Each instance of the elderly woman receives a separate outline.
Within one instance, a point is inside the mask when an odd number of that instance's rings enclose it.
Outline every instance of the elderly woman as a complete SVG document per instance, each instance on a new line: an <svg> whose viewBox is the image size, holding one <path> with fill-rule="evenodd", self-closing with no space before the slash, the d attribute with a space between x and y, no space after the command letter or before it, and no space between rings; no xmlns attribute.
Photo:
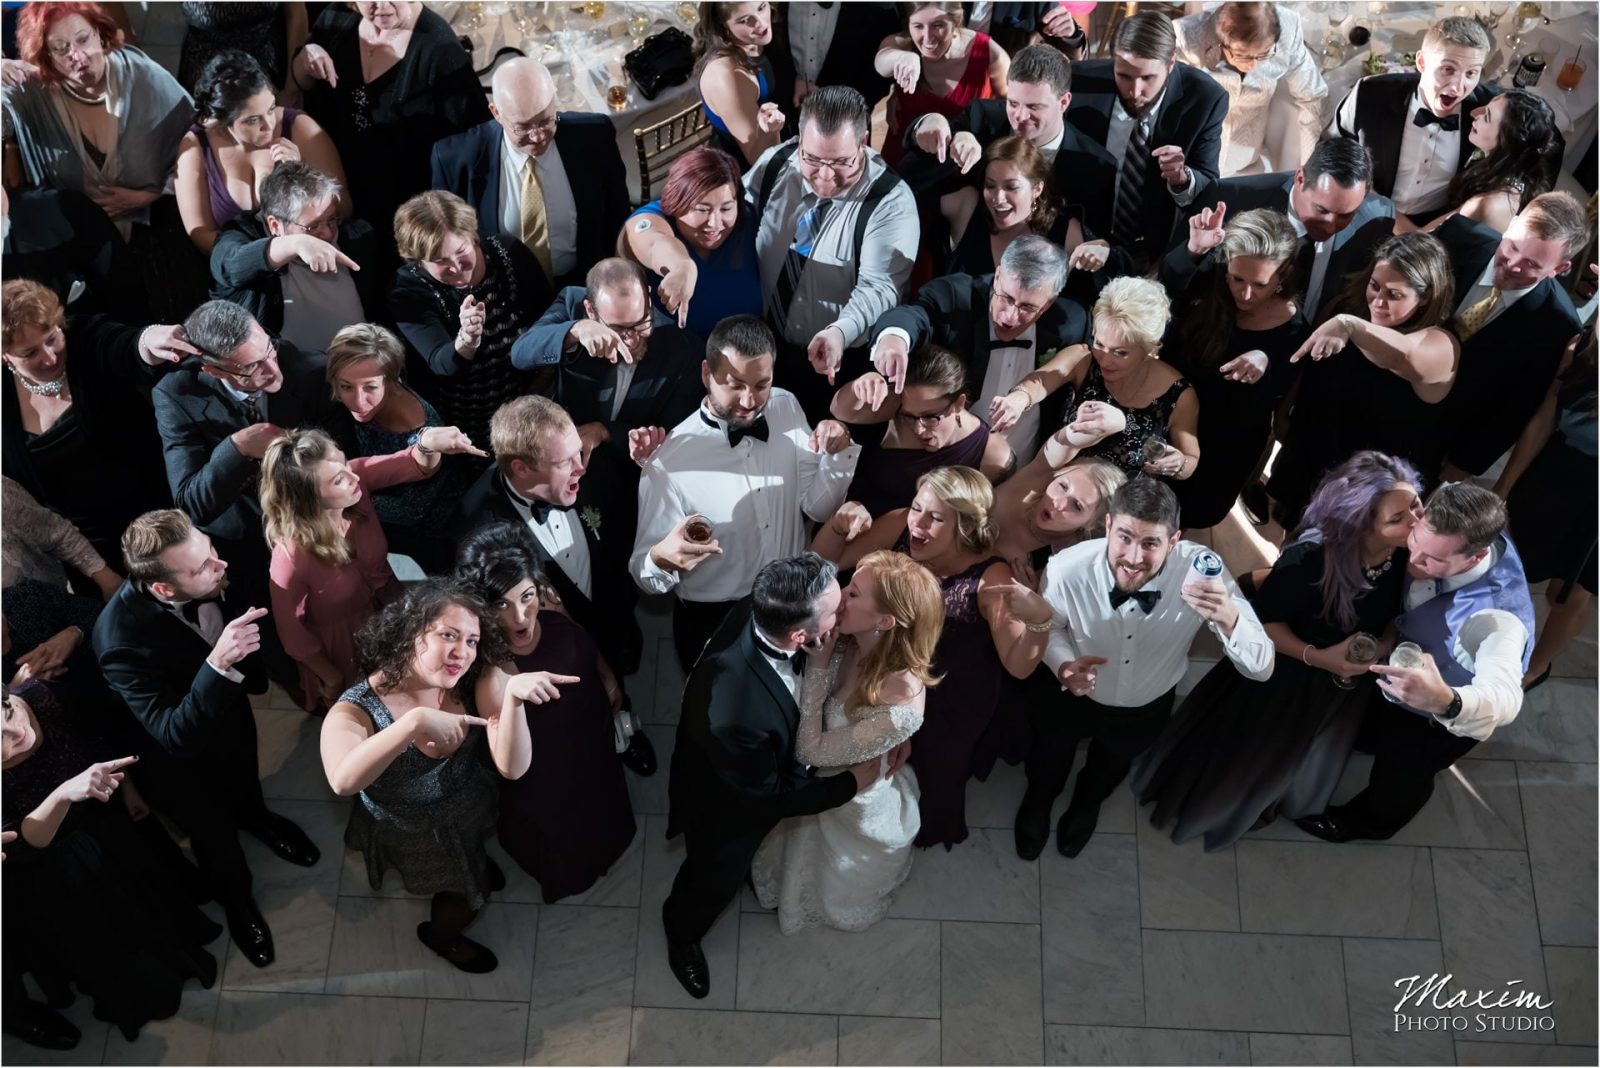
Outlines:
<svg viewBox="0 0 1600 1068"><path fill-rule="evenodd" d="M1425 478L1439 467L1443 402L1453 386L1461 343L1445 325L1454 306L1454 281L1447 252L1433 235L1412 233L1389 238L1374 250L1371 268L1352 277L1335 305L1338 313L1317 328L1291 357L1291 363L1308 357L1314 362L1303 372L1287 436L1268 484L1268 493L1278 504L1278 522L1292 529L1322 476L1360 449L1371 449L1409 461Z"/></svg>
<svg viewBox="0 0 1600 1068"><path fill-rule="evenodd" d="M1083 449L1081 455L1109 459L1131 477L1141 473L1182 481L1193 474L1201 456L1196 431L1199 408L1195 390L1179 372L1157 357L1171 317L1167 293L1159 283L1146 278L1120 277L1106 286L1093 308L1093 345L1068 347L993 403L990 414L991 429L1003 431L1013 425L1019 416L1065 385L1071 389L1065 411L1077 414L1081 403L1092 401L1118 409L1126 427Z"/></svg>
<svg viewBox="0 0 1600 1068"><path fill-rule="evenodd" d="M377 608L398 598L402 589L387 560L388 544L370 495L395 484L431 477L438 469L442 455L466 452L485 455L454 427L433 427L422 430L411 446L386 456L347 458L323 431L315 429L288 430L268 447L262 463L260 493L265 537L272 550L270 570L272 617L284 649L298 662L307 711L323 712L356 677L355 635Z"/></svg>
<svg viewBox="0 0 1600 1068"><path fill-rule="evenodd" d="M448 421L464 429L474 440L487 441L489 419L502 403L530 392L549 392L538 387L551 376L517 369L511 362L511 348L520 334L534 323L553 298L550 284L536 257L518 240L501 236L479 239L476 211L451 192L431 191L409 199L394 216L395 240L404 260L389 294L390 310L403 336L437 381L421 385Z"/></svg>
<svg viewBox="0 0 1600 1068"><path fill-rule="evenodd" d="M430 156L435 142L490 119L485 94L457 37L443 19L417 2L358 0L353 11L345 4L327 4L311 29L311 40L292 61L292 78L305 93L307 107L339 145L347 167L350 191L363 216L381 229L406 199L430 187Z"/></svg>
<svg viewBox="0 0 1600 1068"><path fill-rule="evenodd" d="M243 51L227 50L210 59L195 87L196 121L180 145L176 189L179 211L189 237L201 252L209 255L222 227L235 218L261 206L257 188L278 163L298 160L332 176L343 188L343 170L337 148L316 121L297 108L279 107L272 82L258 63ZM351 216L350 197L338 197L340 217Z"/></svg>
<svg viewBox="0 0 1600 1068"><path fill-rule="evenodd" d="M194 116L192 101L170 74L138 50L124 47L123 33L97 3L29 3L17 19L17 46L22 60L5 62L4 113L5 170L8 185L16 186L18 174L28 185L81 192L94 200L135 248L153 308L174 318L185 312L184 298L201 299L202 274L181 233L174 206L163 194L172 175L180 144Z"/></svg>
<svg viewBox="0 0 1600 1068"><path fill-rule="evenodd" d="M650 284L656 305L695 335L706 338L720 320L736 314L762 315L764 300L759 274L755 240L757 223L744 203L741 165L726 152L703 146L681 155L669 169L661 197L639 208L624 226L618 254L638 261L650 274Z"/></svg>
<svg viewBox="0 0 1600 1068"><path fill-rule="evenodd" d="M904 131L925 114L937 113L950 120L963 113L973 99L1005 97L1009 56L985 34L964 26L964 4L943 0L933 3L906 3L899 5L906 15L906 31L884 38L873 64L878 74L895 82L888 102L888 125L882 154L891 165L898 165L903 153Z"/></svg>
<svg viewBox="0 0 1600 1068"><path fill-rule="evenodd" d="M38 283L21 279L6 282L0 292L0 346L11 383L0 392L3 471L41 503L59 513L80 530L103 559L120 559L120 536L131 519L170 500L161 449L150 405L139 393L183 356L198 353L176 326L153 326L140 330L94 315L68 320L56 294ZM115 477L87 477L114 462Z"/></svg>
<svg viewBox="0 0 1600 1068"><path fill-rule="evenodd" d="M702 3L694 29L694 54L699 67L699 86L702 104L713 131L712 144L740 161L741 171L751 167L765 150L781 141L784 115L776 101L784 98L772 60L765 52L773 39L771 5L765 0L729 3Z"/></svg>
<svg viewBox="0 0 1600 1068"><path fill-rule="evenodd" d="M399 338L385 327L360 322L338 331L328 349L326 375L336 400L351 413L359 457L379 457L415 446L429 429L445 425L435 407L400 381L404 370L404 348ZM436 476L420 482L403 482L375 492L373 499L374 508L387 536L390 551L410 556L427 572L434 575L450 569L455 548L440 526L439 517L451 515L466 486L468 474L452 459L444 459Z"/></svg>
<svg viewBox="0 0 1600 1068"><path fill-rule="evenodd" d="M963 273L978 276L993 273L1005 250L1014 239L1025 234L1038 234L1063 247L1070 257L1086 237L1077 209L1063 205L1054 187L1052 166L1033 143L1021 135L1011 135L992 142L983 153L981 200L979 190L964 189L946 198L952 250L944 273Z"/></svg>

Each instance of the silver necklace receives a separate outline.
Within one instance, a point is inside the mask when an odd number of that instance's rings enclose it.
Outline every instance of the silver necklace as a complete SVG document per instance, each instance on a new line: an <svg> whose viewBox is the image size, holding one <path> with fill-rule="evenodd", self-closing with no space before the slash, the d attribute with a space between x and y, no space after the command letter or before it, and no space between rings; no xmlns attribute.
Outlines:
<svg viewBox="0 0 1600 1068"><path fill-rule="evenodd" d="M36 396L53 397L59 397L64 391L67 383L65 377L46 383L34 383L21 375L13 372L18 383L27 391Z"/></svg>
<svg viewBox="0 0 1600 1068"><path fill-rule="evenodd" d="M1384 560L1381 564L1371 568L1363 567L1363 571L1364 575L1369 582L1374 582L1391 569L1393 561L1393 551Z"/></svg>

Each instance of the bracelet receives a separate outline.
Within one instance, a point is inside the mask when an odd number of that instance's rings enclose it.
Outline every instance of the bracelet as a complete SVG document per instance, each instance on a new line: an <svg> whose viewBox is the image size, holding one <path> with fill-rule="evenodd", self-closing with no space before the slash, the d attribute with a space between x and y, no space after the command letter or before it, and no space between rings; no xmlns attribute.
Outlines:
<svg viewBox="0 0 1600 1068"><path fill-rule="evenodd" d="M1306 666L1310 666L1308 658L1310 652L1314 647L1308 642L1303 649L1302 654L1302 661Z"/></svg>
<svg viewBox="0 0 1600 1068"><path fill-rule="evenodd" d="M1034 406L1034 402L1030 392L1025 388L1019 385L1008 392L1007 396L1017 393L1021 393L1024 397L1026 405L1023 411L1026 412Z"/></svg>
<svg viewBox="0 0 1600 1068"><path fill-rule="evenodd" d="M1035 622L1023 621L1023 625L1028 632L1035 633L1047 633L1054 629L1053 618L1040 622Z"/></svg>

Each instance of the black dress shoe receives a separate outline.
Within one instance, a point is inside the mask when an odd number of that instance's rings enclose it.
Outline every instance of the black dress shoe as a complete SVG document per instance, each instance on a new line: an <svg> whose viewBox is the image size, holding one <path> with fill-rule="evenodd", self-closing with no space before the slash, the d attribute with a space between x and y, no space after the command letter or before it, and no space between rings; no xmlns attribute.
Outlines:
<svg viewBox="0 0 1600 1068"><path fill-rule="evenodd" d="M263 821L245 829L264 843L277 856L291 863L304 867L312 867L320 858L320 850L298 826L286 818L269 812Z"/></svg>
<svg viewBox="0 0 1600 1068"><path fill-rule="evenodd" d="M417 935L423 943L458 969L473 974L482 974L494 971L498 965L498 960L490 949L460 934L450 937L436 936L431 921L424 921L417 926Z"/></svg>
<svg viewBox="0 0 1600 1068"><path fill-rule="evenodd" d="M5 1033L37 1048L62 1051L74 1049L81 1039L80 1031L67 1019L45 1005L29 1000L5 1006L3 1028Z"/></svg>
<svg viewBox="0 0 1600 1068"><path fill-rule="evenodd" d="M668 941L668 963L674 975L687 992L696 999L702 999L708 996L710 987L708 962L699 943L676 944Z"/></svg>
<svg viewBox="0 0 1600 1068"><path fill-rule="evenodd" d="M1097 825L1099 810L1099 804L1089 808L1076 811L1070 808L1063 815L1058 825L1057 834L1057 845L1061 854L1069 858L1074 858L1079 855L1092 836Z"/></svg>
<svg viewBox="0 0 1600 1068"><path fill-rule="evenodd" d="M499 892L505 889L507 882L505 873L493 859L489 858L487 862L487 879L490 892Z"/></svg>
<svg viewBox="0 0 1600 1068"><path fill-rule="evenodd" d="M1039 809L1025 804L1017 813L1014 830L1015 845L1018 856L1024 860L1031 861L1036 859L1041 855L1050 835L1049 806Z"/></svg>
<svg viewBox="0 0 1600 1068"><path fill-rule="evenodd" d="M625 766L642 777L654 775L658 765L656 753L653 744L647 735L641 731L636 731L631 737L627 748L620 754L620 758Z"/></svg>
<svg viewBox="0 0 1600 1068"><path fill-rule="evenodd" d="M1270 500L1265 485L1257 481L1248 484L1242 488L1239 499L1248 518L1257 526L1264 525L1270 517Z"/></svg>
<svg viewBox="0 0 1600 1068"><path fill-rule="evenodd" d="M1323 840L1338 843L1369 837L1355 832L1342 819L1331 812L1326 812L1317 815L1294 820L1295 825L1305 832Z"/></svg>
<svg viewBox="0 0 1600 1068"><path fill-rule="evenodd" d="M230 936L245 958L253 965L260 968L270 965L276 959L272 935L265 919L253 900L225 909Z"/></svg>

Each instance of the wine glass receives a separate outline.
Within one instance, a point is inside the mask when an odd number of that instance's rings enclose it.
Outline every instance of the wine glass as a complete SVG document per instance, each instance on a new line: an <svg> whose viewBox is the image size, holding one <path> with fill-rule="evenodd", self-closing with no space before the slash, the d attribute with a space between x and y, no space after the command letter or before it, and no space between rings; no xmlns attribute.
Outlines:
<svg viewBox="0 0 1600 1068"><path fill-rule="evenodd" d="M636 42L643 38L651 25L652 18L641 10L635 9L630 15L628 22L628 32L631 39Z"/></svg>
<svg viewBox="0 0 1600 1068"><path fill-rule="evenodd" d="M481 28L484 23L483 11L486 5L482 2L466 2L462 4L462 9L466 16L461 28L470 32Z"/></svg>
<svg viewBox="0 0 1600 1068"><path fill-rule="evenodd" d="M1545 21L1539 3L1526 1L1518 3L1513 14L1514 32L1506 37L1507 44L1512 48L1512 59L1515 60L1519 54L1526 35ZM1508 68L1514 68L1516 63L1508 61Z"/></svg>
<svg viewBox="0 0 1600 1068"><path fill-rule="evenodd" d="M685 0L677 5L677 13L680 19L687 25L691 27L697 22L699 15L699 4Z"/></svg>
<svg viewBox="0 0 1600 1068"><path fill-rule="evenodd" d="M1370 664L1376 661L1379 647L1377 637L1365 632L1358 632L1351 637L1346 650L1346 658L1353 663ZM1362 676L1347 678L1335 674L1331 679L1337 687L1348 690L1356 688Z"/></svg>

